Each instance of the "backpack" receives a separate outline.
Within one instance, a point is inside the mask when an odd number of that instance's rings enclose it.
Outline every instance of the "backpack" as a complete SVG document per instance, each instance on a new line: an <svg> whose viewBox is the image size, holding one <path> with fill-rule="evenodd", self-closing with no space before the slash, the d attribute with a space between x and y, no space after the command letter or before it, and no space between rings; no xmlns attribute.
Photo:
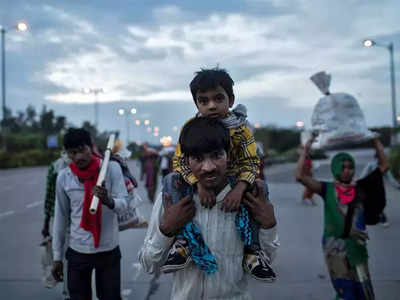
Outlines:
<svg viewBox="0 0 400 300"><path fill-rule="evenodd" d="M386 199L383 178L382 174L379 176L374 176L374 180L373 184L369 182L363 182L362 180L358 181L361 188L365 194L361 199L363 203L364 211L365 225L375 225L379 223L382 214L386 205Z"/></svg>
<svg viewBox="0 0 400 300"><path fill-rule="evenodd" d="M117 162L120 166L124 177L128 192L129 192L135 188L139 187L135 178L132 174L127 164L124 159L123 160L120 156L112 154L110 157L110 160L113 161Z"/></svg>

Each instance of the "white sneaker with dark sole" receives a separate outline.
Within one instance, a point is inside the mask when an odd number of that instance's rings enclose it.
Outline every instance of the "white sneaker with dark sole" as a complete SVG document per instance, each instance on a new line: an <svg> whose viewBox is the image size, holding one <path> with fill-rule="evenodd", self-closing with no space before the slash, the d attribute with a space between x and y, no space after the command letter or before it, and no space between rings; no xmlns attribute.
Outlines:
<svg viewBox="0 0 400 300"><path fill-rule="evenodd" d="M270 265L269 260L266 256L263 251L257 250L252 253L244 253L243 266L246 272L250 274L254 279L268 283L275 282L277 277L275 273Z"/></svg>
<svg viewBox="0 0 400 300"><path fill-rule="evenodd" d="M187 241L183 239L177 239L174 243L169 251L168 255L167 260L163 266L159 269L164 273L170 273L186 268L192 261L189 250L187 247Z"/></svg>

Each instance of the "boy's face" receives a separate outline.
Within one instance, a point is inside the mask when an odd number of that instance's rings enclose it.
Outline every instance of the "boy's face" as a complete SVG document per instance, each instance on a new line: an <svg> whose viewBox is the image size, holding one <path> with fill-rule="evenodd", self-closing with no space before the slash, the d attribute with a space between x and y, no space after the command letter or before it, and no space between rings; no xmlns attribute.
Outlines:
<svg viewBox="0 0 400 300"><path fill-rule="evenodd" d="M225 182L226 177L227 163L228 159L227 154L225 150L221 149L221 150L214 151L197 156L188 156L188 165L192 172L199 181L202 186L207 189L215 189Z"/></svg>
<svg viewBox="0 0 400 300"><path fill-rule="evenodd" d="M230 107L234 104L234 98L230 99L225 90L219 85L215 89L211 89L204 92L198 91L196 94L196 105L198 109L202 116L214 118L224 118L228 112Z"/></svg>
<svg viewBox="0 0 400 300"><path fill-rule="evenodd" d="M68 156L72 161L72 162L76 164L79 169L83 170L89 167L90 164L92 160L92 152L89 146L87 145L82 145L75 148L71 148L65 151L67 152Z"/></svg>

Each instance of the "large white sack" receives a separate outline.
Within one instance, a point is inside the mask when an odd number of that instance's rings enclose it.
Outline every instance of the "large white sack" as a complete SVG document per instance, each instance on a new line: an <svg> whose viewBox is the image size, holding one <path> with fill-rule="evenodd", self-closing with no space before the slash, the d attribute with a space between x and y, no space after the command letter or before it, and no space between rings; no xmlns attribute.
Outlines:
<svg viewBox="0 0 400 300"><path fill-rule="evenodd" d="M377 135L369 130L368 130L363 113L356 99L351 95L344 93L339 93L329 94L330 76L324 72L320 72L313 75L311 79L325 95L318 102L314 108L311 121L312 125L312 130L318 131L319 133L314 147L321 148L328 148L344 144L355 143L360 143L373 138Z"/></svg>

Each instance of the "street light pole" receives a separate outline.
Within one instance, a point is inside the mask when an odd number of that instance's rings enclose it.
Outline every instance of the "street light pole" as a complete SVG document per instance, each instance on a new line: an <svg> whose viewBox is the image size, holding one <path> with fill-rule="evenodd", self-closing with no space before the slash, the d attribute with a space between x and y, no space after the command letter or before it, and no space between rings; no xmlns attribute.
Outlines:
<svg viewBox="0 0 400 300"><path fill-rule="evenodd" d="M126 119L126 143L127 147L129 145L130 133L129 115L130 114L128 113L132 114L132 115L136 114L137 110L134 108L133 108L128 112L127 110L123 109L119 109L119 111L118 111L121 116L124 115L125 115Z"/></svg>
<svg viewBox="0 0 400 300"><path fill-rule="evenodd" d="M391 85L391 93L392 115L392 128L393 126L392 140L391 144L396 146L397 142L397 139L395 134L395 130L397 127L397 123L396 102L396 95L395 74L394 59L393 54L394 50L393 41L392 43L391 41L389 45L384 45L368 39L363 42L364 46L367 47L375 46L380 47L386 48L389 52L390 58L390 73L391 81L390 79Z"/></svg>
<svg viewBox="0 0 400 300"><path fill-rule="evenodd" d="M1 74L2 72L2 114L3 112L2 120L5 121L6 117L6 69L5 48L5 37L7 30L6 28L0 25L1 43L1 55L2 69ZM21 31L22 32L27 30L28 28L27 24L24 22L18 22L15 27L17 31Z"/></svg>
<svg viewBox="0 0 400 300"><path fill-rule="evenodd" d="M391 89L392 109L392 117L393 127L396 128L397 126L397 122L396 103L396 98L395 79L395 69L394 65L393 48L393 44L392 42L388 45L387 49L388 48L390 55L390 63L391 83Z"/></svg>
<svg viewBox="0 0 400 300"><path fill-rule="evenodd" d="M1 52L2 72L2 118L3 122L5 121L6 117L6 100L5 81L5 35L6 31L5 28L1 28Z"/></svg>

